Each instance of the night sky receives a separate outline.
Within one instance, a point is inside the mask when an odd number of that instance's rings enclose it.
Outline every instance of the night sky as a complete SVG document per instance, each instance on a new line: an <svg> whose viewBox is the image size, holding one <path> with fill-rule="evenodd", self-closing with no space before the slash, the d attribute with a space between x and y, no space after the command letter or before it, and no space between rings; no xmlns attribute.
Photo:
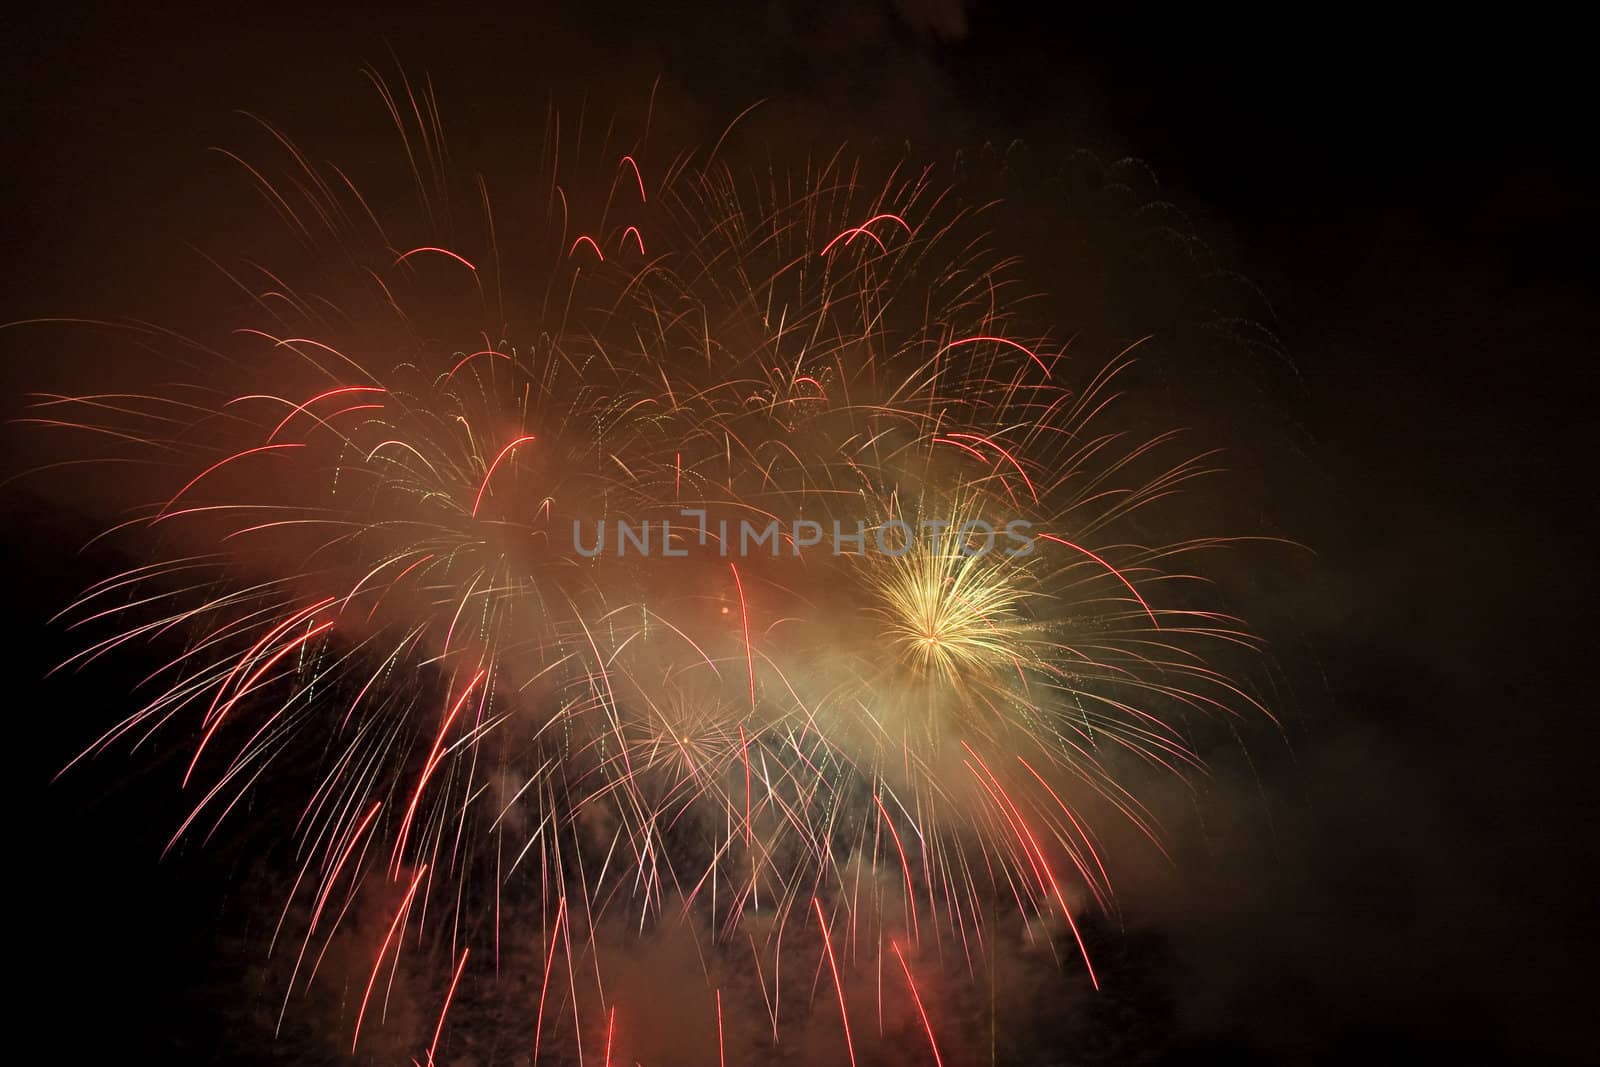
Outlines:
<svg viewBox="0 0 1600 1067"><path fill-rule="evenodd" d="M1600 191L1579 162L1592 138L1592 96L1576 31L1517 14L1485 26L1403 25L1342 10L1223 22L1123 9L1041 19L1031 5L929 0L768 3L723 5L575 5L583 14L460 4L424 16L270 6L199 16L177 8L12 12L3 16L7 282L0 290L0 322L59 314L193 320L179 278L209 270L188 244L220 245L240 184L207 147L245 139L237 108L265 115L337 158L365 159L386 132L360 69L368 63L429 72L464 158L522 160L547 102L601 113L638 104L659 76L661 121L693 142L712 140L746 106L765 99L797 139L914 146L933 159L1021 142L1039 205L1038 286L1111 337L1138 326L1144 277L1157 329L1202 305L1258 324L1275 345L1195 369L1169 350L1139 382L1235 458L1229 519L1310 549L1267 551L1241 592L1279 660L1285 730L1245 738L1248 754L1209 787L1204 829L1179 842L1183 887L1148 903L1134 928L1106 935L1119 986L1056 1062L1393 1062L1463 1056L1550 1061L1596 1048L1587 997L1593 913L1592 541L1595 381L1589 314ZM240 990L262 921L249 912L248 840L158 857L181 811L170 766L117 756L52 783L60 767L117 716L127 670L42 680L72 640L46 622L105 562L72 552L104 523L77 500L22 478L3 489L10 611L11 829L13 1045L37 1044L61 1063L147 1055L173 1064L241 1062ZM1054 242L1048 197L1096 185L1128 156L1217 268L1250 282L1223 295L1188 290L1190 274L1130 253L1102 298L1072 287L1081 240ZM0 332L6 417L19 413L23 393L82 377L70 337ZM6 476L39 462L36 443L8 428Z"/></svg>

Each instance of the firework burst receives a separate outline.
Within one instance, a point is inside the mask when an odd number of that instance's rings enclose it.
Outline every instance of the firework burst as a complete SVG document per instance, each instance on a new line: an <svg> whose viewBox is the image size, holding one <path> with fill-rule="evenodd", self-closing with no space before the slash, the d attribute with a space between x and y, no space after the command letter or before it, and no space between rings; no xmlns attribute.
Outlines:
<svg viewBox="0 0 1600 1067"><path fill-rule="evenodd" d="M308 784L281 822L298 870L278 933L295 959L284 996L312 987L349 914L379 907L344 1040L358 1054L380 1022L403 953L433 960L447 980L411 1055L432 1063L468 984L492 982L506 939L533 943L525 1054L604 1059L645 1048L606 928L693 930L708 1026L726 1056L724 1004L761 1017L758 1045L781 1046L798 1004L819 1017L836 1009L838 1050L854 1061L870 1029L851 1015L858 982L876 981L879 1027L888 996L935 1061L964 1038L938 1015L934 974L976 972L1000 922L1060 940L1088 982L1098 983L1080 920L1117 907L1095 821L1107 812L1157 839L1156 822L1116 772L1130 760L1182 774L1198 768L1185 723L1259 708L1214 662L1219 651L1253 644L1233 619L1198 607L1180 561L1218 542L1142 543L1128 519L1212 467L1209 459L1102 426L1128 352L1091 374L1026 322L1011 263L989 249L981 205L966 204L928 168L873 168L840 152L789 170L739 171L706 154L660 155L641 137L570 148L553 120L530 216L504 226L482 181L458 201L432 97L381 88L417 182L415 219L381 219L341 169L316 165L275 130L279 165L237 161L295 240L298 272L247 264L227 268L247 303L236 331L214 345L139 328L202 365L199 382L158 392L40 396L33 421L113 443L116 460L145 462L162 489L115 531L144 561L89 588L64 615L89 636L73 667L131 645L159 649L137 708L87 751L158 735L187 740L183 785L195 804L175 837L211 835L275 777ZM738 966L755 977L736 999L714 977Z"/></svg>

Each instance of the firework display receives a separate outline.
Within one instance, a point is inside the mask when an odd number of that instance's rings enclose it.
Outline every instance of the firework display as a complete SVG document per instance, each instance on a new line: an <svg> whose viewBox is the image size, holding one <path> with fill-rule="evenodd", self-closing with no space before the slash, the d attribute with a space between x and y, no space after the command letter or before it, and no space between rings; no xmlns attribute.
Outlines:
<svg viewBox="0 0 1600 1067"><path fill-rule="evenodd" d="M191 811L172 839L203 841L249 819L263 790L294 871L270 948L288 963L275 1010L287 1017L323 983L340 987L340 1055L376 1058L387 1027L417 1064L449 1061L472 989L513 982L522 1007L504 1062L756 1062L878 1062L887 1042L928 1063L966 1062L991 1040L950 1009L964 986L991 989L995 942L1028 939L1093 989L1100 981L1089 923L1118 911L1104 827L1132 828L1159 851L1162 831L1125 771L1183 775L1202 769L1188 733L1193 721L1269 713L1220 664L1254 639L1209 599L1198 569L1217 538L1152 535L1138 517L1215 465L1170 433L1136 435L1114 422L1118 385L1137 348L1087 355L1047 332L1011 258L992 248L984 211L930 165L862 160L843 149L786 166L738 167L713 150L665 150L641 134L569 135L552 117L539 170L498 186L454 171L431 94L378 84L416 183L411 210L380 209L341 168L314 162L272 128L275 155L233 159L292 240L287 263L218 263L241 297L235 328L220 341L130 325L142 342L177 354L190 380L140 391L38 396L29 419L97 446L160 491L105 536L141 561L85 590L62 617L86 638L70 669L130 650L151 659L130 711L80 758L161 739L186 746L181 786ZM412 1026L392 1020L401 966L438 975ZM672 938L692 946L666 990L651 946ZM671 1048L649 1020L667 1004L698 1037Z"/></svg>

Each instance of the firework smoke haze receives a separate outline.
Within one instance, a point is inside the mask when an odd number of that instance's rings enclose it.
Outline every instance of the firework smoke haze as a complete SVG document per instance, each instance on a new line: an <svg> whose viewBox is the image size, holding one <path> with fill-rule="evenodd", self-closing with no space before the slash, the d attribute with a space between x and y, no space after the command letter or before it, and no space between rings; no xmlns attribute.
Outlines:
<svg viewBox="0 0 1600 1067"><path fill-rule="evenodd" d="M350 7L285 1L247 7L17 6L4 34L8 281L0 287L11 770L12 1040L69 1062L410 1064L1109 1063L1591 1060L1592 678L1593 255L1600 217L1587 145L1587 41L1521 9L1489 21L1338 14L1301 33L1260 14L900 0Z"/></svg>
<svg viewBox="0 0 1600 1067"><path fill-rule="evenodd" d="M447 1051L583 1060L727 1056L880 1057L908 1045L953 1062L996 1053L996 1004L1046 959L1064 997L1098 988L1093 940L1119 914L1111 838L1162 854L1162 827L1138 787L1204 773L1195 730L1272 713L1232 670L1257 644L1200 577L1224 539L1169 524L1165 503L1218 465L1175 431L1137 433L1119 419L1118 390L1141 341L1084 353L1050 323L991 226L997 207L936 162L837 147L734 163L724 147L662 144L649 98L632 118L548 112L532 172L501 179L460 173L449 154L446 108L424 79L372 76L413 193L403 208L374 203L351 174L253 116L263 152L222 151L281 232L279 258L211 255L240 312L215 337L142 322L76 327L162 353L174 372L146 385L38 395L25 420L68 441L51 478L98 460L136 497L106 537L137 562L86 589L61 617L84 641L71 669L127 653L147 660L132 712L85 751L88 758L181 740L185 814L172 842L209 841L254 823L294 872L271 934L280 1029L320 997L342 1055L428 1062ZM1033 534L1015 554L975 543L1016 523ZM614 551L584 551L576 531L609 529Z"/></svg>
<svg viewBox="0 0 1600 1067"><path fill-rule="evenodd" d="M372 77L414 180L414 206L399 219L380 213L339 165L320 165L266 122L267 158L225 153L291 238L291 265L217 262L243 296L242 322L216 340L143 324L117 326L191 370L184 387L37 397L29 422L98 445L163 488L107 534L142 561L91 586L63 615L86 639L72 666L138 647L156 649L137 708L85 755L181 734L192 747L180 783L194 803L172 841L225 834L284 767L310 789L274 810L297 867L273 946L290 958L279 1025L333 957L352 1054L397 1042L432 1060L455 1001L513 957L535 1004L529 1054L608 1056L613 1045L678 1054L643 1017L637 953L688 931L704 1013L746 1055L796 1042L827 1058L813 964L825 959L846 1054L875 1047L860 1019L918 1016L930 1053L979 1041L940 986L961 975L994 996L995 942L1021 938L1099 985L1082 921L1118 910L1101 827L1112 818L1160 846L1160 829L1125 769L1200 774L1189 721L1268 713L1218 662L1254 640L1207 599L1192 567L1222 542L1190 535L1154 542L1133 518L1214 467L1170 433L1133 437L1106 416L1133 348L1085 359L1032 320L1010 263L991 247L986 211L929 163L832 151L744 171L710 151L654 145L646 123L575 127L550 111L537 171L517 187L522 211L500 214L490 182L453 173L440 104L424 82ZM389 1001L401 961L446 973L436 1027ZM994 530L1029 530L1020 550L993 551Z"/></svg>

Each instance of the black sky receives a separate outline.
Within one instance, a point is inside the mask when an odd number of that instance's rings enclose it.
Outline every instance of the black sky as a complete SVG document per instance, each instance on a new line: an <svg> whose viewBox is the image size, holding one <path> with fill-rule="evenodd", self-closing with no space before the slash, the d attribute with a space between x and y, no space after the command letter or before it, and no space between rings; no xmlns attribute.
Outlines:
<svg viewBox="0 0 1600 1067"><path fill-rule="evenodd" d="M239 107L331 141L345 135L362 65L394 52L468 112L475 135L551 92L590 83L597 107L638 98L660 74L689 129L717 131L750 102L770 96L819 129L950 148L1019 139L1048 161L1087 145L1102 159L1138 156L1222 260L1261 289L1298 384L1269 419L1285 426L1293 463L1260 462L1258 500L1276 528L1316 550L1293 587L1267 598L1292 671L1297 713L1293 753L1266 756L1239 809L1260 801L1265 842L1242 831L1198 858L1196 908L1156 926L1171 958L1152 979L1178 1007L1164 1059L1404 1060L1446 1053L1553 1057L1595 1048L1583 995L1591 939L1593 555L1595 357L1590 316L1600 192L1584 166L1594 108L1575 29L1521 11L1481 25L1397 24L1389 17L1293 10L1271 19L1168 19L1152 10L1040 15L1028 4L951 3L654 5L577 12L461 6L429 13L270 9L10 10L0 66L8 186L1 320L122 310L146 263L214 224L204 193L218 175L204 148L236 139ZM94 780L48 781L84 738L74 707L115 696L88 683L38 681L61 639L43 627L83 578L62 549L94 526L12 487L2 503L12 567L13 893L24 1010L86 1058L151 1051L174 1063L230 1062L217 1010L234 952L218 943L238 881L229 851L157 864L175 805L129 764L112 801ZM2 344L7 417L56 355L12 338Z"/></svg>

